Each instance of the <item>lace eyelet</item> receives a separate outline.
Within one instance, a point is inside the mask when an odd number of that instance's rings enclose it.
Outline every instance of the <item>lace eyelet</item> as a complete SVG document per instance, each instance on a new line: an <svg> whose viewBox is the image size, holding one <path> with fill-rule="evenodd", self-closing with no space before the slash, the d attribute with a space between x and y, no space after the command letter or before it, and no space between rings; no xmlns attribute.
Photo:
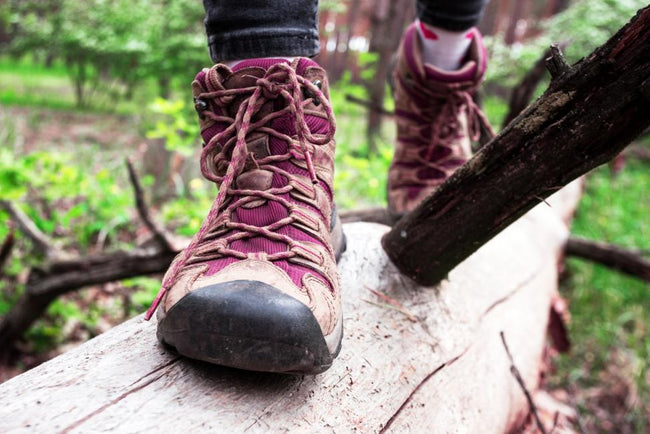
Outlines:
<svg viewBox="0 0 650 434"><path fill-rule="evenodd" d="M312 98L313 100L313 104L318 107L321 103L321 101L315 98L317 97L308 89L306 87L303 91L303 95L305 99ZM319 90L322 90L322 81L317 79L312 84L316 86Z"/></svg>
<svg viewBox="0 0 650 434"><path fill-rule="evenodd" d="M208 103L204 100L201 99L197 97L194 97L194 105L195 109L199 114L208 109Z"/></svg>

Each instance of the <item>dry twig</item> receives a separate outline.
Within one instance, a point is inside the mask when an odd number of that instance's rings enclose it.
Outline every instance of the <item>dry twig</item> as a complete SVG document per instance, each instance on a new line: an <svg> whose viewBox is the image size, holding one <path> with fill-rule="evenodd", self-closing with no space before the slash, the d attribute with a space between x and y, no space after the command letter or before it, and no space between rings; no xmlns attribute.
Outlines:
<svg viewBox="0 0 650 434"><path fill-rule="evenodd" d="M366 100L361 98L359 98L350 94L346 94L345 97L346 101L365 107L382 115L389 116L393 116L395 112L387 110L382 106L376 104L371 101Z"/></svg>
<svg viewBox="0 0 650 434"><path fill-rule="evenodd" d="M23 235L30 239L35 249L49 258L55 258L64 256L62 252L50 238L39 229L36 225L20 208L10 201L4 200L0 200L0 208L4 209L9 215L12 220Z"/></svg>
<svg viewBox="0 0 650 434"><path fill-rule="evenodd" d="M374 303L368 300L364 300L367 302L385 307L389 307L401 313L407 317L411 322L418 322L417 318L410 312L403 307L403 305L396 300L386 295L381 292L364 285L365 288L381 299L385 301L387 305L383 303Z"/></svg>
<svg viewBox="0 0 650 434"><path fill-rule="evenodd" d="M145 200L142 186L131 161L127 158L125 161L129 174L129 178L133 188L136 205L139 215L144 224L152 233L154 238L160 247L168 251L173 251L174 247L168 236L163 228L155 222L150 213L149 208Z"/></svg>
<svg viewBox="0 0 650 434"><path fill-rule="evenodd" d="M507 344L505 336L503 331L501 331L500 334L501 339L509 360L510 362L510 370L513 375L520 386L524 394L529 405L530 411L534 417L539 430L542 434L546 434L546 430L541 421L536 407L532 398L532 396L527 388L519 370L515 365L513 357Z"/></svg>

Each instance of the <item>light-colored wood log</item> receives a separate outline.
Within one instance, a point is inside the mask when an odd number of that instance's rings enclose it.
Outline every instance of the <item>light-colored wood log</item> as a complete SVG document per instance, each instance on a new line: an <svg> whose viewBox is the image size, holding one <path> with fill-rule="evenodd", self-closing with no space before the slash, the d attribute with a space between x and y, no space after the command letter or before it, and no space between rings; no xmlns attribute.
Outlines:
<svg viewBox="0 0 650 434"><path fill-rule="evenodd" d="M545 338L549 306L557 286L557 258L568 233L563 220L573 208L579 189L575 185L551 207L542 204L502 233L457 267L439 287L421 288L398 274L380 247L380 238L389 228L368 222L345 225L349 246L340 263L344 304L345 335L342 352L329 372L316 376L298 377L244 372L186 360L168 353L155 342L155 323L147 323L139 316L73 350L7 382L0 386L0 432L245 432L501 432L519 423L528 410L522 391L509 372L510 366L498 334L503 331L527 386L535 391ZM380 291L399 302L416 320L396 310L377 305L385 302L369 290Z"/></svg>

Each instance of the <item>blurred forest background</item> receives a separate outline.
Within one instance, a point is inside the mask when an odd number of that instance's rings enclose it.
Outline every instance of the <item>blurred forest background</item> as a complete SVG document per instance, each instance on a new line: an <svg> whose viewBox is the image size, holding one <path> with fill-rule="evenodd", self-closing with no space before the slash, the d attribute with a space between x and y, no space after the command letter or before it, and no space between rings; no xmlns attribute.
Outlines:
<svg viewBox="0 0 650 434"><path fill-rule="evenodd" d="M189 237L196 232L216 193L216 187L201 178L197 163L200 144L190 90L193 74L210 64L204 36L202 4L197 0L5 0L0 3L0 199L14 202L61 251L72 256L129 249L146 242L151 233L138 217L124 158L134 161L155 218L174 234ZM591 432L650 432L650 316L647 311L650 286L642 281L571 257L566 263L561 289L571 312L569 331L573 347L571 353L557 357L547 383L548 389L579 411L581 429ZM393 104L387 82L392 57L404 28L414 17L413 0L321 0L321 53L317 60L329 71L334 109L337 116L336 196L340 207L346 209L385 205L385 182L395 132L391 112ZM648 3L642 0L491 0L480 26L488 44L490 64L480 100L495 130L507 119L510 95L553 41L566 44L565 53L570 64L589 54ZM16 346L0 349L3 365L0 371L1 381L70 348L145 310L159 288L160 276L134 278L69 293L57 299ZM576 235L644 251L650 250L650 141L646 134L608 166L591 172L572 230ZM38 244L11 227L9 213L0 209L0 314L5 315L24 289L29 269L44 264L47 253ZM534 92L538 96L546 87L544 76Z"/></svg>

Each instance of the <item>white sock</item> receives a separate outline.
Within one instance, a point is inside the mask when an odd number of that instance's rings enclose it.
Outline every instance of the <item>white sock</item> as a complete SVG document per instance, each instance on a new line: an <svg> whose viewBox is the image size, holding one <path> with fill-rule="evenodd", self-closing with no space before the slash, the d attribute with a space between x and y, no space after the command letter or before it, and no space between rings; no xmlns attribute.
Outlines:
<svg viewBox="0 0 650 434"><path fill-rule="evenodd" d="M417 20L416 24L422 45L422 53L424 62L435 66L443 70L452 71L459 69L463 60L472 41L472 33L468 30L457 32L450 31L429 25Z"/></svg>
<svg viewBox="0 0 650 434"><path fill-rule="evenodd" d="M247 59L241 59L239 60L221 62L227 65L231 69L244 60L249 60ZM274 57L265 57L268 58L281 58L287 60L291 63L296 58L294 57L272 56Z"/></svg>

